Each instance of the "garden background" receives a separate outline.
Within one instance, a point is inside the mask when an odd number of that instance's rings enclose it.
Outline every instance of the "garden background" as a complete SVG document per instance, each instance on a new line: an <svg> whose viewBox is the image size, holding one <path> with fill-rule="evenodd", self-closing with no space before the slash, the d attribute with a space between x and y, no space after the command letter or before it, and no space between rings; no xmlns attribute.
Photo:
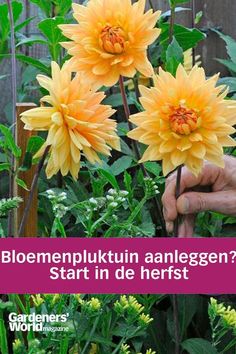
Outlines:
<svg viewBox="0 0 236 354"><path fill-rule="evenodd" d="M2 295L0 303L0 345L2 354L45 354L50 353L59 354L128 354L132 353L159 354L187 353L194 354L235 354L236 320L236 311L227 305L235 306L235 295L217 296L218 302L207 295L176 296L168 295L138 295L134 296L104 295L95 296L87 295L40 294L20 296L16 295ZM90 237L98 236L115 237L159 236L163 233L158 216L155 200L159 201L164 188L164 180L160 165L155 162L145 163L152 179L146 179L131 149L131 143L126 137L127 125L124 121L122 102L118 86L107 91L107 101L119 112L114 116L119 122L119 134L122 139L122 153L115 152L111 159L104 158L103 169L83 161L78 181L74 182L69 175L63 179L60 174L48 181L43 170L40 177L39 190L39 235L45 237L85 236ZM236 3L231 1L207 1L151 0L150 5L165 12L169 10L169 3L178 4L175 22L190 28L197 27L204 35L184 29L192 46L181 38L182 49L198 46L193 52L206 70L208 76L220 71L224 82L230 86L229 99L236 94L236 44L235 40L236 26L235 19ZM24 66L17 59L17 102L39 102L39 98L46 92L41 90L35 79L41 68L49 75L51 58L48 49L53 49L50 54L60 53L61 48L51 34L59 32L56 28L48 35L46 24L40 21L54 17L56 9L52 6L53 11L48 13L47 4L66 3L66 8L60 8L63 19L65 15L72 21L69 0L51 1L31 0L18 3L24 4L22 15L15 7L16 27L26 20L25 25L15 34L17 56L24 59ZM58 333L43 335L29 331L26 336L21 332L10 333L6 316L12 311L25 314L34 313L70 313L70 319L65 325L69 327L69 333L65 335ZM0 91L1 123L10 128L12 121L11 68L9 56L5 58L10 51L10 38L9 23L6 24L7 12L0 11L1 38ZM235 219L212 213L205 212L198 217L196 236L235 236ZM20 152L8 130L1 126L1 159L13 154L19 161ZM172 42L173 58L161 57L159 43L152 47L153 63L168 67L168 60L178 58L179 46ZM12 172L8 162L1 160L1 177L0 198L8 196L9 176ZM0 233L2 238L8 229L7 220L7 212L18 205L4 202L0 203L0 212L2 228ZM125 86L132 113L141 110L132 86L135 82L130 82ZM20 168L27 171L31 168L36 142L28 146L27 157ZM165 26L169 20L170 11L162 17ZM41 4L46 11L44 13L32 2ZM26 57L36 58L33 66ZM226 153L235 155L235 149L228 149ZM18 185L25 188L24 182L18 179ZM4 5L6 1L0 0L0 6ZM222 33L232 36L226 38ZM13 171L16 178L18 172ZM58 42L62 41L59 34ZM41 22L41 32L38 27Z"/></svg>

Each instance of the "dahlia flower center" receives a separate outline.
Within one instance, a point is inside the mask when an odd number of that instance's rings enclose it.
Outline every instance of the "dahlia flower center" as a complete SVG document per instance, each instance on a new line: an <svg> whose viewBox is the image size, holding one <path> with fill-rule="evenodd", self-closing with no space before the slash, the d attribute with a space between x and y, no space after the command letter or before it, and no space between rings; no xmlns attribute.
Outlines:
<svg viewBox="0 0 236 354"><path fill-rule="evenodd" d="M179 108L173 107L173 112L170 116L170 126L173 132L184 135L187 135L197 129L198 125L199 118L195 110L186 108L184 107L177 107Z"/></svg>
<svg viewBox="0 0 236 354"><path fill-rule="evenodd" d="M100 43L102 47L107 53L114 54L120 54L124 52L125 48L125 34L124 30L120 27L114 27L107 25L102 31L100 37Z"/></svg>

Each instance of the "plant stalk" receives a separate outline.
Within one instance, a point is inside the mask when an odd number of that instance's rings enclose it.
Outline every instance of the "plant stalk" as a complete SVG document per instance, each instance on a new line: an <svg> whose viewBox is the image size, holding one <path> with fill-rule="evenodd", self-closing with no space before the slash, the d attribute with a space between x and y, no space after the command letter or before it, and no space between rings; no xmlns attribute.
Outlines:
<svg viewBox="0 0 236 354"><path fill-rule="evenodd" d="M130 132L133 128L133 126L129 119L130 115L130 111L128 103L124 85L124 80L122 76L120 76L119 81L120 89L123 103L126 119L128 124L129 130ZM137 143L136 141L132 140L132 144L135 155L138 161L141 158ZM145 175L144 168L144 167L141 167L144 173Z"/></svg>
<svg viewBox="0 0 236 354"><path fill-rule="evenodd" d="M10 0L6 0L8 8L9 17L10 23L10 30L11 34L10 38L11 48L11 75L12 97L12 131L13 135L15 138L16 120L16 109L17 93L16 70L17 72L16 65L16 54L15 47L14 24L14 20L13 15L12 4ZM9 198L13 198L13 192L14 176L11 170L10 169L9 176ZM13 224L13 211L9 211L8 224L8 236L12 236ZM13 155L12 154L11 161L11 165L14 166L15 164L15 159Z"/></svg>
<svg viewBox="0 0 236 354"><path fill-rule="evenodd" d="M23 236L23 234L28 216L31 206L33 198L37 185L40 173L42 169L46 158L50 148L50 146L47 146L41 159L39 162L37 169L34 176L29 194L29 198L28 198L27 202L19 228L17 237L19 237Z"/></svg>
<svg viewBox="0 0 236 354"><path fill-rule="evenodd" d="M155 11L154 5L152 0L149 0L149 3L152 10Z"/></svg>
<svg viewBox="0 0 236 354"><path fill-rule="evenodd" d="M181 193L180 186L181 188L181 179L182 169L182 165L178 167L177 171L176 186L176 190L175 194L176 202L179 197ZM179 226L180 222L180 215L178 214L176 219L174 223L174 237L178 237Z"/></svg>
<svg viewBox="0 0 236 354"><path fill-rule="evenodd" d="M192 28L195 28L195 23L196 11L195 0L192 0ZM196 62L196 50L194 47L192 50L192 65L195 66Z"/></svg>
<svg viewBox="0 0 236 354"><path fill-rule="evenodd" d="M170 24L169 37L169 43L171 43L173 39L174 35L174 31L175 17L175 5L172 5L171 8Z"/></svg>
<svg viewBox="0 0 236 354"><path fill-rule="evenodd" d="M175 345L175 354L180 354L180 341L179 324L178 307L178 299L176 294L174 294L172 295L173 303L173 309L174 327Z"/></svg>
<svg viewBox="0 0 236 354"><path fill-rule="evenodd" d="M124 85L124 80L122 76L120 76L119 81L120 88L124 109L126 118L130 132L134 128L132 124L129 120L130 115L130 111L128 103ZM165 223L161 207L159 202L157 198L155 196L154 198L155 204L162 229L164 236L168 235L167 234ZM132 142L133 146L133 149L136 156L137 160L140 160L141 157L137 143L134 139ZM142 171L145 177L149 177L149 175L145 168L143 164L140 164L141 168Z"/></svg>

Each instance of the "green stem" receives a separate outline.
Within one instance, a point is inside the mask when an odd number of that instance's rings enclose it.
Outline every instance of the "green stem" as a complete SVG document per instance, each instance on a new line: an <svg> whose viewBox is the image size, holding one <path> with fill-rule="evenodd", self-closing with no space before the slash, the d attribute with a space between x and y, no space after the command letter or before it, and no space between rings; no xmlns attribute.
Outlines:
<svg viewBox="0 0 236 354"><path fill-rule="evenodd" d="M225 353L226 352L232 347L236 345L236 339L233 340L225 347L221 353Z"/></svg>
<svg viewBox="0 0 236 354"><path fill-rule="evenodd" d="M28 295L25 295L26 311L29 316L30 312L30 295L26 294ZM27 336L28 342L34 339L35 337L34 333L32 329L29 330L31 331L29 331Z"/></svg>
<svg viewBox="0 0 236 354"><path fill-rule="evenodd" d="M152 10L155 11L154 5L152 1L153 0L149 0L149 3Z"/></svg>
<svg viewBox="0 0 236 354"><path fill-rule="evenodd" d="M176 188L175 196L176 200L176 202L181 193L181 179L182 169L182 165L178 167L177 171ZM180 215L178 214L174 224L174 237L178 237L180 235L178 234L180 219Z"/></svg>
<svg viewBox="0 0 236 354"><path fill-rule="evenodd" d="M96 318L93 326L88 339L87 340L85 345L81 353L81 354L85 354L86 350L92 339L96 330L99 320L100 320L100 316L97 316Z"/></svg>
<svg viewBox="0 0 236 354"><path fill-rule="evenodd" d="M1 353L4 354L8 354L8 348L7 337L5 324L3 314L3 310L0 310L0 343Z"/></svg>
<svg viewBox="0 0 236 354"><path fill-rule="evenodd" d="M120 90L122 98L124 109L126 120L128 124L129 130L129 131L133 130L133 125L130 121L129 119L130 117L130 111L126 94L124 84L124 80L122 76L120 76L119 80ZM132 140L132 145L135 156L137 160L140 160L141 156L138 147L137 142L134 140ZM144 173L145 174L143 165L141 163L141 167Z"/></svg>
<svg viewBox="0 0 236 354"><path fill-rule="evenodd" d="M180 340L179 321L178 304L178 298L176 294L174 294L172 295L173 303L173 308L174 326L175 344L175 354L180 354Z"/></svg>
<svg viewBox="0 0 236 354"><path fill-rule="evenodd" d="M39 163L35 174L33 179L27 202L22 218L18 232L18 237L23 236L23 234L27 220L28 216L31 206L33 199L34 194L36 189L40 173L42 169L46 158L50 148L50 146L47 146L41 159ZM33 235L31 236L35 236L37 235Z"/></svg>
<svg viewBox="0 0 236 354"><path fill-rule="evenodd" d="M12 4L10 0L6 0L8 8L9 18L10 22L11 42L11 73L12 95L12 119L13 135L15 138L16 120L16 112L17 90L17 84L16 55L15 44L14 23L13 12L12 8ZM8 237L12 236L13 224L13 211L9 211L8 224ZM14 179L13 175L11 171L9 171L9 198L13 198L13 187ZM14 155L12 155L11 160L11 165L14 166L15 164L15 160Z"/></svg>
<svg viewBox="0 0 236 354"><path fill-rule="evenodd" d="M172 5L171 8L170 26L169 33L169 43L171 43L173 39L174 33L175 16L175 5Z"/></svg>
<svg viewBox="0 0 236 354"><path fill-rule="evenodd" d="M195 28L195 21L196 11L195 0L192 0L192 28ZM196 51L194 47L192 50L192 65L195 66L196 62Z"/></svg>

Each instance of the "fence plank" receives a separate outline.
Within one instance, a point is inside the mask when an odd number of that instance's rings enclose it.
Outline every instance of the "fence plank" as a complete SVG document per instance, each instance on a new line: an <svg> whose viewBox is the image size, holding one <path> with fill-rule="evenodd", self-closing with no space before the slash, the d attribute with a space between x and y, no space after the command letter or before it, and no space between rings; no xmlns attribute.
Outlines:
<svg viewBox="0 0 236 354"><path fill-rule="evenodd" d="M22 150L22 155L23 157L26 150L28 140L31 136L36 135L36 133L28 130L24 130L24 124L20 118L20 114L32 108L37 106L33 103L18 103L16 109L17 107L17 116L16 137L16 141ZM38 202L37 193L34 194L32 206L28 216L26 225L23 236L26 237L37 237L37 231L38 217L37 212ZM19 229L20 221L21 221L26 204L28 198L29 192L19 186L15 183L14 194L22 198L24 203L21 203L19 208L15 211L15 229L14 236L17 237L17 230ZM36 168L33 166L29 171L21 172L18 177L24 180L29 188L30 188Z"/></svg>

